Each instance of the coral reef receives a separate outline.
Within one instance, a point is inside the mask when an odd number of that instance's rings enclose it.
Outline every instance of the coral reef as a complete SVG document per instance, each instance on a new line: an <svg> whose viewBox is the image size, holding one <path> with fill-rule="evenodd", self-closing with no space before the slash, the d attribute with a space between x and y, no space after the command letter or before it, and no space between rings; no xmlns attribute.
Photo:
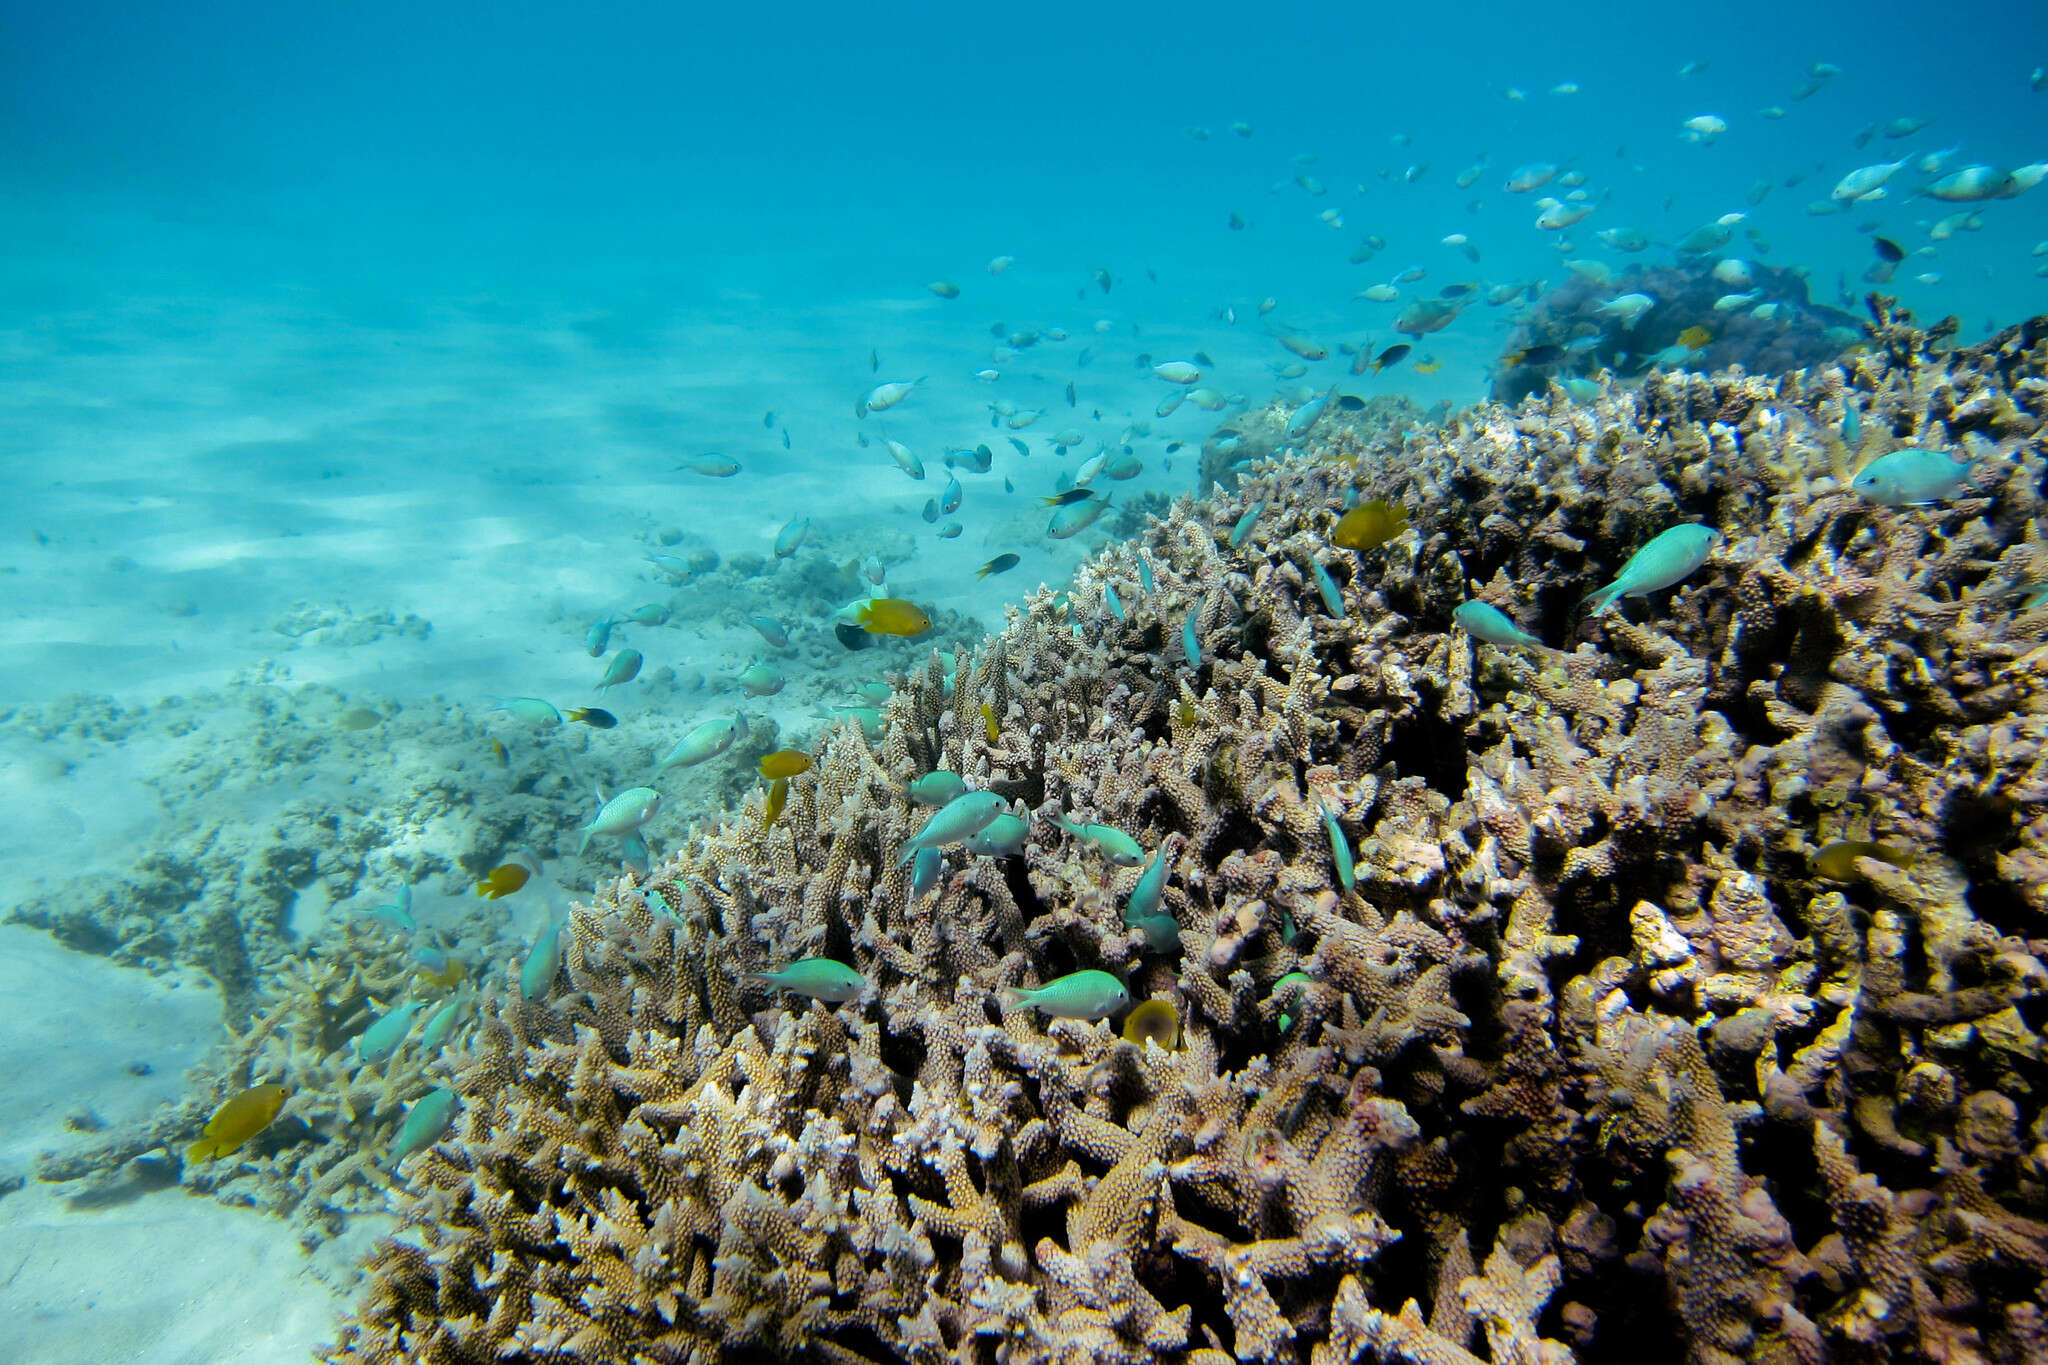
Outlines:
<svg viewBox="0 0 2048 1365"><path fill-rule="evenodd" d="M334 1362L635 1361L1620 1361L1678 1342L1688 1362L2034 1361L2048 1356L2048 1069L2038 1028L2048 1004L2048 611L2040 607L2048 319L1958 352L1876 299L1865 351L1785 376L1651 374L1638 390L1483 408L1397 437L1320 433L1304 456L1254 463L1237 492L1188 503L1082 567L1068 593L1036 593L997 636L904 678L875 745L849 724L826 738L771 829L749 808L574 910L562 978L544 999L487 992L453 1133L400 1168L403 1231L375 1254L365 1297L326 1356ZM950 855L937 886L918 896L895 851L923 820L899 789L942 766L1032 812L1021 857ZM1125 1043L1110 1027L1002 1010L1000 990L1102 968L1181 1011L1180 1048ZM1913 441L1977 452L1968 496L1930 507L1874 507L1845 486L1858 458ZM1574 609L1652 535L1687 519L1719 527L1727 543L1687 580L1589 620ZM1123 922L1140 876L1059 830L1059 811L1164 850L1173 953ZM774 996L745 976L811 954L856 964L870 988L839 1008ZM1506 653L1450 631L1452 609L1483 598L1565 653ZM1405 505L1411 532L1358 554L1328 544L1336 516L1367 497ZM1896 854L1831 881L1811 855L1838 839L1880 841ZM1229 533L1253 502L1266 512L1235 549Z"/></svg>

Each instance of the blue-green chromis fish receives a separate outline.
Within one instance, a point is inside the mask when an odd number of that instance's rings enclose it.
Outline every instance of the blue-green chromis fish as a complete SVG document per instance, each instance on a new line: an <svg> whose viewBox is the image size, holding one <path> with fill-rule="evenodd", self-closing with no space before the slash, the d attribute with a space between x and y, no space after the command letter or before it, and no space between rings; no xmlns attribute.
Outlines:
<svg viewBox="0 0 2048 1365"><path fill-rule="evenodd" d="M1115 976L1099 970L1085 970L1063 976L1036 989L1003 988L1002 1003L1009 1007L1023 1006L1037 1009L1054 1018L1089 1021L1103 1019L1120 1011L1129 1004L1130 997L1122 982Z"/></svg>
<svg viewBox="0 0 2048 1365"><path fill-rule="evenodd" d="M412 1105L394 1143L394 1156L400 1160L434 1144L448 1131L455 1115L458 1097L455 1092L445 1088L437 1088L423 1096Z"/></svg>
<svg viewBox="0 0 2048 1365"><path fill-rule="evenodd" d="M552 988L562 964L561 922L557 922L548 929L535 944L522 965L519 978L521 998L530 1002L540 999Z"/></svg>
<svg viewBox="0 0 2048 1365"><path fill-rule="evenodd" d="M1296 971L1285 974L1274 983L1270 997L1273 1001L1282 1003L1290 1010L1299 1008L1308 987L1313 984L1313 979L1308 974ZM1278 1015L1278 1023L1283 1032L1289 1030L1293 1021L1291 1014L1284 1011Z"/></svg>
<svg viewBox="0 0 2048 1365"><path fill-rule="evenodd" d="M1105 604L1116 619L1120 622L1126 619L1125 610L1112 584L1105 583L1103 590Z"/></svg>
<svg viewBox="0 0 2048 1365"><path fill-rule="evenodd" d="M1685 524L1668 529L1634 552L1613 581L1589 595L1582 605L1596 616L1608 610L1619 598L1655 592L1678 583L1697 570L1724 539L1719 531L1701 524Z"/></svg>
<svg viewBox="0 0 2048 1365"><path fill-rule="evenodd" d="M1264 509L1264 501L1253 503L1236 522L1229 536L1229 544L1232 549L1239 548L1248 537L1256 525Z"/></svg>
<svg viewBox="0 0 2048 1365"><path fill-rule="evenodd" d="M1862 432L1861 422L1859 409L1845 400L1843 407L1843 414L1840 425L1840 436L1845 445L1853 451L1859 446Z"/></svg>
<svg viewBox="0 0 2048 1365"><path fill-rule="evenodd" d="M634 624L651 627L663 625L670 619L670 610L665 604L651 603L636 608L627 619Z"/></svg>
<svg viewBox="0 0 2048 1365"><path fill-rule="evenodd" d="M1555 652L1541 641L1519 628L1511 618L1490 604L1482 601L1466 601L1453 611L1453 620L1457 627L1473 638L1503 649L1530 649L1548 652Z"/></svg>
<svg viewBox="0 0 2048 1365"><path fill-rule="evenodd" d="M590 657L594 658L601 657L608 646L611 632L616 622L613 618L607 617L594 622L588 629L585 639L585 645Z"/></svg>
<svg viewBox="0 0 2048 1365"><path fill-rule="evenodd" d="M1129 893L1123 911L1124 923L1128 926L1137 927L1140 921L1159 914L1165 881L1167 845L1163 842Z"/></svg>
<svg viewBox="0 0 2048 1365"><path fill-rule="evenodd" d="M862 683L854 690L866 705L877 707L885 705L892 695L892 690L887 683Z"/></svg>
<svg viewBox="0 0 2048 1365"><path fill-rule="evenodd" d="M1108 507L1111 500L1106 496L1088 498L1055 510L1048 524L1047 534L1049 538L1060 539L1070 538L1094 523Z"/></svg>
<svg viewBox="0 0 2048 1365"><path fill-rule="evenodd" d="M370 1025L356 1040L359 1061L366 1063L382 1062L392 1056L410 1032L412 1019L421 1006L418 1002L411 1002L394 1008Z"/></svg>
<svg viewBox="0 0 2048 1365"><path fill-rule="evenodd" d="M410 932L416 928L416 922L411 912L412 902L412 890L410 885L401 885L394 902L363 910L358 912L385 920L403 931Z"/></svg>
<svg viewBox="0 0 2048 1365"><path fill-rule="evenodd" d="M438 1048L451 1033L465 1006L465 1000L457 999L444 1006L431 1017L422 1031L420 1045L422 1052L430 1052Z"/></svg>
<svg viewBox="0 0 2048 1365"><path fill-rule="evenodd" d="M1312 575L1328 612L1333 617L1342 618L1346 614L1342 593L1335 581L1319 560L1310 560Z"/></svg>
<svg viewBox="0 0 2048 1365"><path fill-rule="evenodd" d="M1123 867L1137 866L1144 860L1141 848L1132 837L1113 827L1103 824L1077 824L1060 815L1054 815L1054 823L1072 835L1094 845L1108 857L1113 864Z"/></svg>
<svg viewBox="0 0 2048 1365"><path fill-rule="evenodd" d="M967 794L968 789L965 780L957 773L946 770L935 770L912 781L903 791L916 804L937 807L946 805Z"/></svg>
<svg viewBox="0 0 2048 1365"><path fill-rule="evenodd" d="M766 643L775 648L787 648L790 643L786 628L777 618L765 615L751 615L746 618L748 624L760 634Z"/></svg>
<svg viewBox="0 0 2048 1365"><path fill-rule="evenodd" d="M900 852L899 865L908 861L921 849L959 842L984 828L1008 809L1005 799L995 792L979 791L968 793L950 802L932 815L921 830L905 842Z"/></svg>
<svg viewBox="0 0 2048 1365"><path fill-rule="evenodd" d="M1140 552L1137 557L1139 578L1143 591L1148 594L1154 591L1155 582L1148 556Z"/></svg>
<svg viewBox="0 0 2048 1365"><path fill-rule="evenodd" d="M1290 418L1284 434L1289 437L1298 437L1306 433L1322 413L1333 389L1301 405Z"/></svg>
<svg viewBox="0 0 2048 1365"><path fill-rule="evenodd" d="M975 854L1002 857L1014 857L1022 852L1029 828L1023 819L1011 813L1006 812L999 815L986 826L962 841L963 847Z"/></svg>
<svg viewBox="0 0 2048 1365"><path fill-rule="evenodd" d="M1170 914L1160 913L1140 917L1134 920L1127 920L1127 927L1138 930L1149 951L1162 954L1170 954L1178 951L1180 944L1180 930L1177 922Z"/></svg>
<svg viewBox="0 0 2048 1365"><path fill-rule="evenodd" d="M773 551L778 559L791 557L801 545L808 533L809 518L797 518L786 524L778 534L774 542Z"/></svg>
<svg viewBox="0 0 2048 1365"><path fill-rule="evenodd" d="M920 899L937 885L943 870L943 855L937 847L919 850L912 864L911 893L913 900Z"/></svg>
<svg viewBox="0 0 2048 1365"><path fill-rule="evenodd" d="M1851 482L1852 489L1869 502L1887 506L1915 506L1945 501L1969 493L1973 463L1969 460L1957 461L1939 452L1916 448L1904 448L1881 457L1860 469Z"/></svg>
<svg viewBox="0 0 2048 1365"><path fill-rule="evenodd" d="M624 649L615 654L596 686L596 690L600 691L629 682L638 675L644 660L640 652L632 649Z"/></svg>
<svg viewBox="0 0 2048 1365"><path fill-rule="evenodd" d="M597 835L620 836L636 831L659 811L662 799L659 793L648 787L634 787L620 793L604 803L589 824L581 829L583 837L579 845L579 855L587 849L591 838Z"/></svg>
<svg viewBox="0 0 2048 1365"><path fill-rule="evenodd" d="M561 716L556 707L543 699L527 697L504 698L492 710L505 711L521 721L543 728L561 724Z"/></svg>
<svg viewBox="0 0 2048 1365"><path fill-rule="evenodd" d="M1346 892L1353 891L1355 884L1355 866L1351 849L1334 815L1326 805L1319 804L1327 835L1331 845L1333 859L1340 883Z"/></svg>
<svg viewBox="0 0 2048 1365"><path fill-rule="evenodd" d="M1182 633L1182 641L1185 659L1191 668L1199 668L1202 660L1197 624L1202 605L1198 603L1190 607L1184 622Z"/></svg>
<svg viewBox="0 0 2048 1365"><path fill-rule="evenodd" d="M732 716L703 722L682 737L661 762L657 771L664 771L671 767L692 766L724 753L746 730L743 720L736 714Z"/></svg>
<svg viewBox="0 0 2048 1365"><path fill-rule="evenodd" d="M856 969L831 959L809 958L794 962L777 972L747 974L743 979L751 983L767 985L831 1004L840 1004L856 999L867 986L866 978Z"/></svg>
<svg viewBox="0 0 2048 1365"><path fill-rule="evenodd" d="M739 674L736 680L749 695L759 697L775 695L781 691L786 680L781 670L770 663L763 661L752 664Z"/></svg>

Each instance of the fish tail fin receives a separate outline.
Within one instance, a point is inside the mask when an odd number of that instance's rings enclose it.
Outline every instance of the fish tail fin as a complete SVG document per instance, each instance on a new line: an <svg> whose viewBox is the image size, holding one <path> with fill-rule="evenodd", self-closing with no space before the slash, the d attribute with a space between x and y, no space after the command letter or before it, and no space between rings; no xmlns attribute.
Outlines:
<svg viewBox="0 0 2048 1365"><path fill-rule="evenodd" d="M921 849L913 841L906 844L895 863L895 867L901 867L909 863Z"/></svg>
<svg viewBox="0 0 2048 1365"><path fill-rule="evenodd" d="M1600 588L1589 594L1580 602L1581 610L1596 617L1605 613L1622 594L1622 584L1618 581Z"/></svg>
<svg viewBox="0 0 2048 1365"><path fill-rule="evenodd" d="M591 831L587 829L583 831L583 835L578 848L578 856L581 856L587 849L592 836Z"/></svg>
<svg viewBox="0 0 2048 1365"><path fill-rule="evenodd" d="M185 1156L186 1164L193 1164L212 1159L220 1154L215 1140L203 1137L188 1146Z"/></svg>

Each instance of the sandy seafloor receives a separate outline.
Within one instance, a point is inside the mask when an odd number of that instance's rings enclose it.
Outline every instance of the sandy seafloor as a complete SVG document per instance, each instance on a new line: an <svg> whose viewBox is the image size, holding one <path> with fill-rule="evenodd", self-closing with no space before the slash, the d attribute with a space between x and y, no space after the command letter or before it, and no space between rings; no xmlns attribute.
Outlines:
<svg viewBox="0 0 2048 1365"><path fill-rule="evenodd" d="M66 170L49 184L0 187L8 226L0 298L0 910L125 873L166 838L203 825L269 831L283 814L444 764L472 772L490 732L526 761L580 773L587 753L635 770L696 722L737 706L798 742L924 645L846 654L831 638L813 575L878 551L894 562L886 589L952 615L943 642L1001 621L1002 603L1064 575L1101 533L1049 543L1038 496L1134 422L1145 472L1115 495L1192 492L1199 441L1231 413L1153 411L1170 389L1133 362L1210 355L1217 387L1254 405L1345 378L1341 354L1290 380L1275 332L1387 346L1394 309L1353 295L1411 266L1430 271L1408 298L1452 280L1561 280L1559 244L1499 182L1514 165L1549 158L1590 171L1599 226L1639 225L1666 241L1723 212L1745 211L1774 244L1770 262L1812 266L1820 300L1871 259L1860 229L1892 233L1919 251L1896 287L1927 316L1958 311L1968 339L2044 306L2030 243L2048 237L2048 196L1985 206L1983 228L1934 246L1930 205L1900 196L1838 219L1804 216L1799 206L1855 165L1954 143L2010 165L2048 152L2023 143L2026 53L1997 72L2002 112L1970 113L1970 90L1923 88L1816 9L1767 61L1740 33L1682 45L1535 23L1454 67L1313 50L1321 34L1295 35L1285 84L1237 97L1218 75L1258 56L1218 28L1215 52L1146 54L1140 86L1075 73L1062 31L1024 38L935 167L864 108L854 134L888 151L873 175L830 170L830 145L716 193L683 178L671 242L653 225L608 251L590 205L551 243L473 203L362 203L345 185L192 189L160 167L141 188ZM0 926L0 1072L10 1083L0 1127L0 1202L0 1360L18 1364L299 1360L324 1337L372 1217L308 1258L281 1219L138 1185L84 1207L33 1178L34 1157L172 1105L221 1023L219 991L193 971L149 974ZM1442 367L1346 381L1349 391L1464 403L1479 397L1508 326L1506 310L1480 309L1415 347ZM803 515L811 531L793 563L713 592L667 581L646 551L766 556L779 527ZM616 632L647 657L642 678L600 701L583 635L592 620L658 600L675 607L671 624ZM538 736L485 713L506 694L615 710L618 730ZM557 862L503 911L524 936L606 869L603 850ZM940 541L916 511L945 481L941 451L985 440L996 454L991 474L965 474L960 538ZM1753 117L1822 55L1850 69L1783 124ZM1108 121L1040 147L1014 142L1026 99ZM1907 144L1850 145L1857 126L1913 112L1947 121ZM1921 35L1928 70L1984 71L1973 35ZM852 403L874 382L930 377L900 408L856 422ZM314 943L339 913L315 884L293 906L291 932ZM423 721L452 709L469 721L461 752L421 751ZM1714 148L1680 144L1679 121L1706 108L1729 114L1730 134ZM790 674L779 696L747 699L730 679L758 657ZM741 476L711 481L673 467L711 449L741 460ZM991 327L1068 333L1000 361ZM459 876L420 886L422 918L465 902ZM771 651L742 619L752 609L782 617L795 643ZM912 483L888 462L884 435L916 449L930 476ZM1367 86L1304 75L1309 58L1354 61ZM342 706L372 705L389 718L360 734L332 727ZM990 428L994 400L1045 413L1028 429ZM1668 75L1683 55L1713 55L1711 78ZM1483 153L1486 175L1469 193L1448 180ZM1020 567L978 582L975 566L1009 551ZM1389 241L1370 264L1346 261L1366 233ZM1454 230L1485 246L1481 264L1441 240ZM1046 438L1070 427L1086 439L1062 458ZM1159 75L1199 58L1210 84ZM317 744L276 743L280 724L302 724ZM1105 166L1072 157L1073 146L1114 148ZM1629 265L1579 233L1575 253ZM1748 203L1746 186L1807 179Z"/></svg>

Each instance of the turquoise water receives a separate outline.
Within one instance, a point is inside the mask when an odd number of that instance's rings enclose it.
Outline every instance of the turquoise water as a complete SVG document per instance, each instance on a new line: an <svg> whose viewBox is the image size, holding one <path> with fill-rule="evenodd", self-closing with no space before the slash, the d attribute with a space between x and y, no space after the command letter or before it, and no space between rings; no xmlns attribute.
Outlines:
<svg viewBox="0 0 2048 1365"><path fill-rule="evenodd" d="M1517 307L1476 304L1381 374L1350 375L1340 342L1375 352L1408 339L1393 330L1406 304L1451 284L1558 286L1567 260L1669 264L1672 242L1721 214L1745 213L1723 254L1809 272L1813 299L1856 310L1883 236L1906 251L1887 287L1924 319L1955 313L1967 340L2048 308L2048 186L1976 205L1919 198L1922 160L2025 167L2048 156L2048 19L2037 5L1928 10L1746 4L1660 11L1651 7L0 6L0 889L9 905L96 901L150 856L206 836L264 844L296 799L371 819L437 771L473 788L489 774L488 737L500 738L574 829L587 796L709 716L739 710L800 748L858 684L921 658L921 646L848 656L829 630L871 553L889 559L887 586L940 614L949 641L1041 583L1057 584L1108 530L1050 541L1040 503L1101 446L1128 443L1143 466L1117 503L1195 492L1196 447L1241 409L1339 384L1428 406L1481 398ZM46 1032L0 1023L8 1057L37 1076L0 1131L0 1214L23 1233L7 1356L19 1360L234 1358L205 1325L232 1322L245 1359L295 1358L323 1329L328 1280L263 1255L282 1223L203 1205L221 1220L164 1234L178 1190L84 1207L33 1179L36 1154L147 1120L199 1053L218 966L191 947L135 948L135 926L62 940L68 991L110 1001L104 1036L87 1016L64 1034L60 1067ZM505 905L507 935L526 940L608 866L552 844L558 827L407 827L425 920L455 926L476 861L550 841L543 883ZM288 1275L304 1311L252 1329L220 1273L132 1315L117 1346L95 1330L93 1276L109 1286L157 1266L164 1236L202 1238ZM318 942L390 891L397 854L354 846L293 886L275 951ZM592 621L657 600L675 611L662 628L621 628L646 676L601 701L584 636ZM487 709L502 695L610 707L621 721L555 751ZM810 519L805 546L776 571L691 584L650 566L648 552L768 557L777 531ZM1591 216L1562 232L1538 230L1536 198L1502 188L1514 168L1539 161L1583 177ZM987 441L988 474L968 473L952 540L919 515L944 482L943 451ZM1175 390L1138 358L1205 361L1226 406L1157 406ZM1905 158L1884 198L1808 213L1849 172ZM11 928L15 979L27 991L55 959L40 929ZM693 772L672 794L677 806L708 814L737 788ZM877 382L926 378L911 398L863 421L853 404ZM788 677L772 697L748 698L732 675L767 657ZM1312 338L1333 351L1290 375L1278 334ZM1635 227L1657 242L1638 257L1604 248L1598 229ZM767 613L792 628L789 650L768 647L744 621ZM706 451L739 460L730 480L676 471ZM929 476L907 480L884 453L896 438L924 458ZM365 738L333 717L350 704L382 709ZM991 403L1044 414L1028 427L991 424ZM1391 304L1358 292L1419 267ZM1727 129L1704 143L1680 134L1714 115ZM1936 239L1938 220L1974 210L1980 221ZM1003 553L1022 561L1006 575L974 572Z"/></svg>

